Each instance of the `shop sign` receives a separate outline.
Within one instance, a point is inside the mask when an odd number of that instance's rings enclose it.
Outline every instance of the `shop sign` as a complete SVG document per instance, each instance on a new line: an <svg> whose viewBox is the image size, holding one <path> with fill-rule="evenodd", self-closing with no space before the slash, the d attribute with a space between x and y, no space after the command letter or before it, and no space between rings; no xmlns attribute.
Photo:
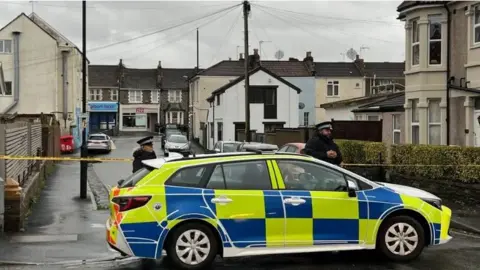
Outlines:
<svg viewBox="0 0 480 270"><path fill-rule="evenodd" d="M88 111L93 112L117 112L118 108L118 103L116 102L88 102Z"/></svg>
<svg viewBox="0 0 480 270"><path fill-rule="evenodd" d="M144 108L136 108L136 113L139 114L143 114L144 112Z"/></svg>

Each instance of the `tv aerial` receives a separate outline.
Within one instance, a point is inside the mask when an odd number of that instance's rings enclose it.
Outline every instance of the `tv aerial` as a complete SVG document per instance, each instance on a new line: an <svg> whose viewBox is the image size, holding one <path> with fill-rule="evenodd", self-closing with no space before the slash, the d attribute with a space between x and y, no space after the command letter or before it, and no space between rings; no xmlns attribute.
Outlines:
<svg viewBox="0 0 480 270"><path fill-rule="evenodd" d="M277 60L279 60L283 58L284 56L284 52L282 50L278 50L275 54L276 55L274 55Z"/></svg>
<svg viewBox="0 0 480 270"><path fill-rule="evenodd" d="M353 61L354 60L355 60L357 55L358 55L357 51L352 48L350 48L346 53L346 55L349 59Z"/></svg>

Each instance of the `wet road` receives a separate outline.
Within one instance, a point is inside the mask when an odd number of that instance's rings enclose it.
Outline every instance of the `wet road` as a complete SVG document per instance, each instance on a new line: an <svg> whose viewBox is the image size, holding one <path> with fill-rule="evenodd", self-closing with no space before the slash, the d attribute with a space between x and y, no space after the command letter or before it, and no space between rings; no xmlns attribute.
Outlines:
<svg viewBox="0 0 480 270"><path fill-rule="evenodd" d="M128 162L104 162L102 163L94 164L95 171L100 179L108 186L112 186L116 185L119 180L126 176L130 175L132 170L132 164ZM141 139L141 137L117 137L113 139L116 149L112 150L110 154L100 155L96 155L96 157L125 158L132 158L132 152L139 146L136 143L137 140ZM163 155L160 145L160 137L155 137L154 148L157 156Z"/></svg>

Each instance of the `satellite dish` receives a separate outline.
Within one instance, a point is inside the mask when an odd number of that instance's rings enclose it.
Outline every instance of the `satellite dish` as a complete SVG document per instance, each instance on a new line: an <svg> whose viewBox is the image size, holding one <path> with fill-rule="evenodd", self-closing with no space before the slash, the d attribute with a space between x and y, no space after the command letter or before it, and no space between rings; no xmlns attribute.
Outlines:
<svg viewBox="0 0 480 270"><path fill-rule="evenodd" d="M284 52L280 50L279 50L274 54L276 55L274 55L277 60L279 60L283 58L284 56Z"/></svg>
<svg viewBox="0 0 480 270"><path fill-rule="evenodd" d="M355 60L357 55L358 55L357 51L356 51L352 48L350 48L346 53L346 55L349 59L353 61L354 60Z"/></svg>
<svg viewBox="0 0 480 270"><path fill-rule="evenodd" d="M305 104L302 102L300 102L299 105L299 109L304 109L305 108Z"/></svg>

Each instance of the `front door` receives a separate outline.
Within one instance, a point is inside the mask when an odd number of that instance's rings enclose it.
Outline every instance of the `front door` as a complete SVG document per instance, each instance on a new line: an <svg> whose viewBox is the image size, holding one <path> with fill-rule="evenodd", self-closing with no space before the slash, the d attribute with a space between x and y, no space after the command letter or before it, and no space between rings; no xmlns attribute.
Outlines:
<svg viewBox="0 0 480 270"><path fill-rule="evenodd" d="M479 125L480 119L480 109L479 111L475 111L474 116L474 143L475 147L480 147L480 123Z"/></svg>
<svg viewBox="0 0 480 270"><path fill-rule="evenodd" d="M224 247L249 248L283 247L284 243L284 215L282 202L280 192L275 190L276 184L270 163L264 160L258 160L254 161L243 161L221 164L217 164L207 184L206 188L215 190L212 202L215 206L217 218L225 234L223 237Z"/></svg>
<svg viewBox="0 0 480 270"><path fill-rule="evenodd" d="M294 160L279 160L275 161L276 171L282 176L278 176L279 186L284 187L282 194L286 215L285 246L304 246L338 244L356 244L359 240L359 212L357 197L350 198L347 191L347 183L343 174L314 162Z"/></svg>

